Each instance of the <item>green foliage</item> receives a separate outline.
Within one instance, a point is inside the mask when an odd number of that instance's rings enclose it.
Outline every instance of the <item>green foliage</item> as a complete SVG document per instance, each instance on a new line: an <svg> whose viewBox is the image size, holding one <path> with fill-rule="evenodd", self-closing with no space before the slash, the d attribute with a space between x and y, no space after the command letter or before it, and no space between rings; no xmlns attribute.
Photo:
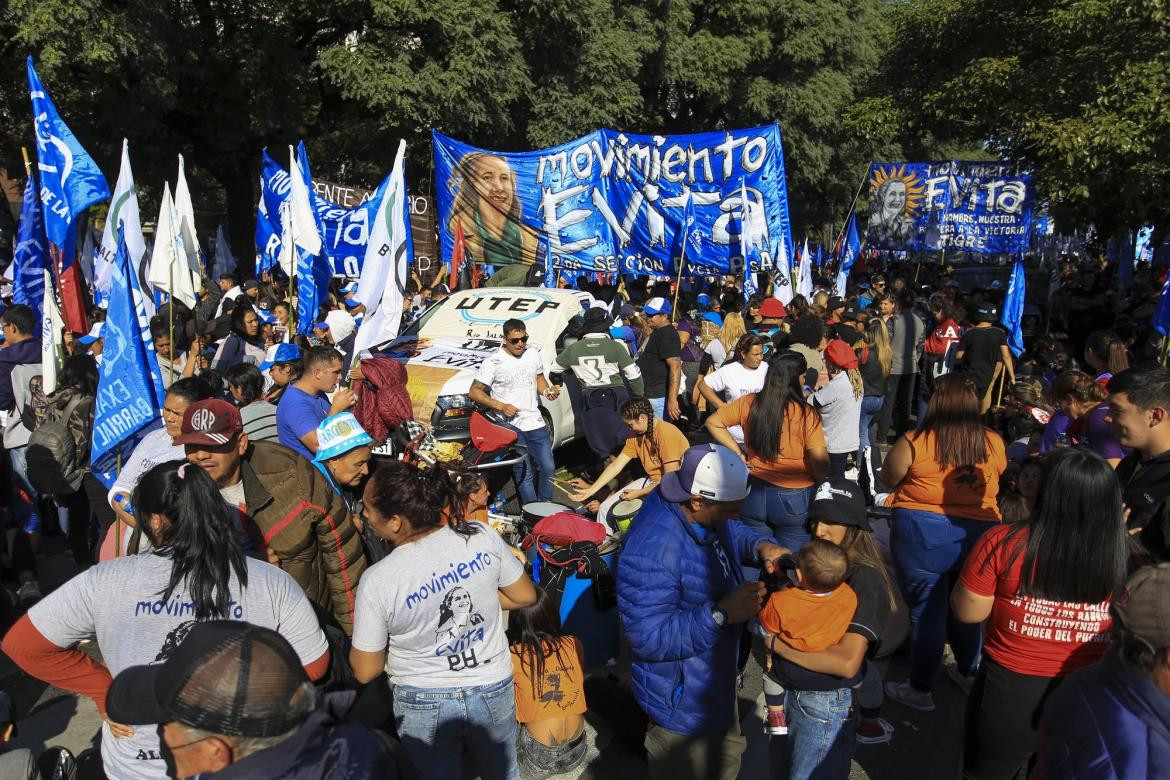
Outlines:
<svg viewBox="0 0 1170 780"><path fill-rule="evenodd" d="M883 105L891 108L887 126L901 129L897 136L908 150L925 137L962 145L980 144L997 156L1024 161L1034 167L1040 196L1066 225L1096 224L1103 235L1146 222L1170 222L1170 33L1162 0L914 0L896 7L893 43L883 65Z"/></svg>

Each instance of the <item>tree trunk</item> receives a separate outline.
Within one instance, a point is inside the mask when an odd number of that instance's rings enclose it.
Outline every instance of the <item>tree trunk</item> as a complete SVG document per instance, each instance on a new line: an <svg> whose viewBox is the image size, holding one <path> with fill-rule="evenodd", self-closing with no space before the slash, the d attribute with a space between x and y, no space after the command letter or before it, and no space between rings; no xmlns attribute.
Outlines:
<svg viewBox="0 0 1170 780"><path fill-rule="evenodd" d="M241 160L229 170L219 172L217 177L224 189L226 200L229 240L232 252L239 262L239 270L245 278L252 276L255 272L254 260L256 254L255 235L256 205L258 201L258 194L255 188L256 176L254 172L255 158Z"/></svg>

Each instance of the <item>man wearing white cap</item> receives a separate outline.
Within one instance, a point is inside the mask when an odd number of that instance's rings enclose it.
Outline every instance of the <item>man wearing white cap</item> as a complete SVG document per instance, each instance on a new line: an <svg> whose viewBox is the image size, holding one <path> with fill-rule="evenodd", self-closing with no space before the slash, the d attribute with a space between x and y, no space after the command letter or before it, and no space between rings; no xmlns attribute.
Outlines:
<svg viewBox="0 0 1170 780"><path fill-rule="evenodd" d="M353 353L356 337L356 324L353 316L341 310L330 310L324 320L315 324L315 328L321 331L326 342L335 347L342 356L343 360L343 369L348 370L352 362Z"/></svg>
<svg viewBox="0 0 1170 780"><path fill-rule="evenodd" d="M95 322L88 333L78 339L79 343L87 347L87 353L93 356L97 364L100 366L104 340L102 334L104 322Z"/></svg>
<svg viewBox="0 0 1170 780"><path fill-rule="evenodd" d="M737 776L746 741L739 725L735 691L740 644L745 624L759 612L766 595L763 582L746 579L741 566L762 567L773 572L783 551L775 542L735 520L748 493L749 471L739 456L719 444L693 446L684 453L679 471L666 473L635 519L626 538L617 575L619 611L631 649L634 696L652 722L645 738L651 778L731 780Z"/></svg>
<svg viewBox="0 0 1170 780"><path fill-rule="evenodd" d="M659 418L666 420L677 420L680 416L678 397L682 372L681 343L679 333L671 323L672 304L666 298L656 297L646 302L643 309L652 332L638 356L637 363L644 381L646 395Z"/></svg>

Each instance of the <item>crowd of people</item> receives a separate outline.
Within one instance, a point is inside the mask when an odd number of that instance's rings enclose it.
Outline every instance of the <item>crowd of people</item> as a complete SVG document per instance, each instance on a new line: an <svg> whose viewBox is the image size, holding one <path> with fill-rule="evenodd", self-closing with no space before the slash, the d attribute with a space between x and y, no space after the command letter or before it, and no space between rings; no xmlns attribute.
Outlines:
<svg viewBox="0 0 1170 780"><path fill-rule="evenodd" d="M1117 290L1107 265L1060 262L1051 307L1016 355L998 323L1003 283L963 291L947 266L896 265L852 275L847 296L744 297L736 280L579 279L589 298L556 355L542 355L521 319L502 322L497 348L477 367L469 399L513 431L521 454L511 471L518 505L560 500L622 542L614 578L629 678L619 693L637 702L636 754L651 778L737 778L746 742L736 695L743 674L762 674L764 727L774 774L792 778L847 778L858 744L885 745L899 736L883 708L904 706L903 720L936 710L935 686L953 684L966 701L962 740L952 745L955 774L973 778L1156 776L1170 745L1170 377L1157 342L1132 316L1144 287ZM77 757L79 777L459 777L466 758L482 778L545 778L581 767L588 748L585 720L593 693L609 684L588 671L588 641L562 626L560 590L534 575L531 557L485 521L492 491L471 464L374 452L414 423L402 364L353 350L362 311L352 283L336 285L309 336L299 335L283 285L226 274L205 286L196 308L164 303L150 327L166 392L160 422L129 454L110 488L87 469L103 327L72 339L53 394L40 393L40 327L31 308L13 304L0 313L0 411L6 412L8 570L19 589L0 597L4 652L28 675L92 699L103 719L99 746ZM539 405L568 392L590 454L568 489L556 494L553 440ZM41 532L60 529L80 573L46 594L37 583ZM408 285L404 322L451 294L439 276ZM908 645L908 679L885 679L891 653ZM614 502L641 502L628 526L605 522ZM1087 329L1084 305L1109 315Z"/></svg>

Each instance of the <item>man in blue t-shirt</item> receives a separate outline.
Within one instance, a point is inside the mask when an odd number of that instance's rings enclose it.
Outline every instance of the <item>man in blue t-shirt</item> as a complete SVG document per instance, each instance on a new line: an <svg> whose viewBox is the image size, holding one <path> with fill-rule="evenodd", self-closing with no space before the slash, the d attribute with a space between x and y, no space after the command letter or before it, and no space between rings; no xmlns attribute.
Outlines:
<svg viewBox="0 0 1170 780"><path fill-rule="evenodd" d="M354 405L356 397L348 387L342 387L333 394L332 403L326 395L337 388L342 371L342 356L331 346L317 346L305 352L303 372L300 379L290 384L282 395L277 408L277 422L279 442L312 461L318 447L316 428L325 418L349 409Z"/></svg>

